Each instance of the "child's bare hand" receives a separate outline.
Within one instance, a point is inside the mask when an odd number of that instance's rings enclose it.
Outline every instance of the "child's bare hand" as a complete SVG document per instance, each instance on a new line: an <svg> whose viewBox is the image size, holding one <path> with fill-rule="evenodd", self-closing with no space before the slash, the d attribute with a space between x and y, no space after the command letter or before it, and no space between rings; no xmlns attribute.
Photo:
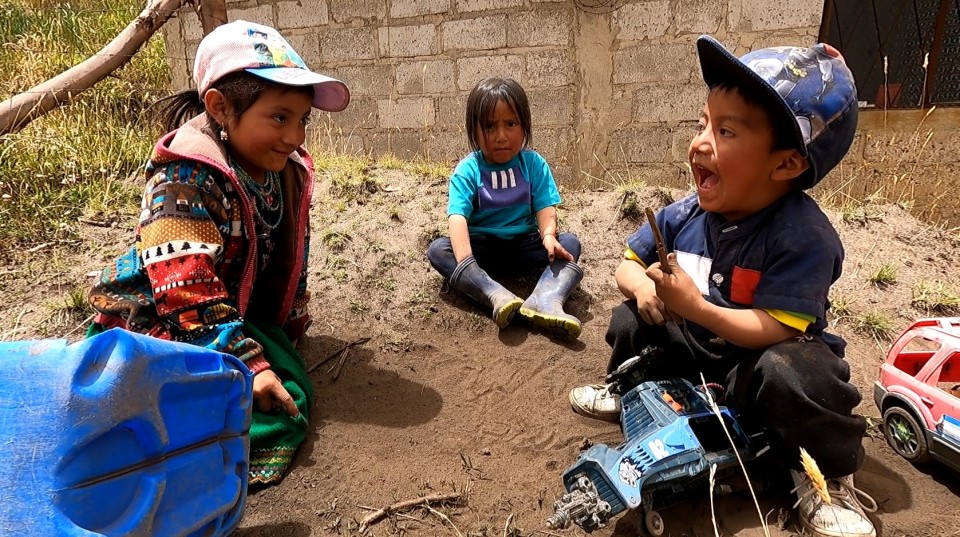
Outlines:
<svg viewBox="0 0 960 537"><path fill-rule="evenodd" d="M255 375L253 381L253 397L258 409L262 412L270 412L274 407L278 407L288 414L293 417L299 416L299 411L293 399L288 392L283 386L277 375L271 370L267 369Z"/></svg>
<svg viewBox="0 0 960 537"><path fill-rule="evenodd" d="M650 265L646 271L646 275L654 282L656 290L656 296L664 305L669 314L682 318L692 318L703 302L703 298L696 284L684 270L677 263L675 253L669 253L668 258L672 274L667 274L662 270L659 262Z"/></svg>
<svg viewBox="0 0 960 537"><path fill-rule="evenodd" d="M552 262L557 258L572 262L576 262L574 258L557 240L555 236L551 235L547 235L543 241L544 248L546 249L549 261Z"/></svg>
<svg viewBox="0 0 960 537"><path fill-rule="evenodd" d="M655 292L647 293L637 294L636 299L638 312L643 321L647 324L652 325L664 325L667 319L673 318L663 303L657 296Z"/></svg>

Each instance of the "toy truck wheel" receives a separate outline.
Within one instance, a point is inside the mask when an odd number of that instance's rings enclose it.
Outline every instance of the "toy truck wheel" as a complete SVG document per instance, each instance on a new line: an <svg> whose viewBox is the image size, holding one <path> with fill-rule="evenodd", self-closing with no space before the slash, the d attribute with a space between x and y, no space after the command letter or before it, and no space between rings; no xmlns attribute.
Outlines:
<svg viewBox="0 0 960 537"><path fill-rule="evenodd" d="M664 534L665 526L662 517L656 511L650 510L644 516L644 521L645 527L649 534L655 537L659 537Z"/></svg>
<svg viewBox="0 0 960 537"><path fill-rule="evenodd" d="M884 420L883 431L889 445L894 451L908 461L915 464L928 462L930 457L924 431L909 410L899 407L891 407L885 411L883 416Z"/></svg>

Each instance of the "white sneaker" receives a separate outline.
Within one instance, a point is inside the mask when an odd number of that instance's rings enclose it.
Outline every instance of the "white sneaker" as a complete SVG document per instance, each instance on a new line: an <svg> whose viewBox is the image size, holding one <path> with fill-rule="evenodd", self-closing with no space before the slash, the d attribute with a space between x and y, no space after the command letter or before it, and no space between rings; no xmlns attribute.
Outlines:
<svg viewBox="0 0 960 537"><path fill-rule="evenodd" d="M620 397L610 392L610 384L593 384L574 388L569 395L569 401L574 412L586 417L611 422L619 422L621 412Z"/></svg>
<svg viewBox="0 0 960 537"><path fill-rule="evenodd" d="M800 523L811 535L822 537L876 537L876 529L864 512L876 512L877 505L873 498L855 487L852 474L841 478L827 480L827 487L831 501L830 505L824 503L806 473L792 470L791 474L795 487L793 491L797 493L798 499L794 506L797 510Z"/></svg>

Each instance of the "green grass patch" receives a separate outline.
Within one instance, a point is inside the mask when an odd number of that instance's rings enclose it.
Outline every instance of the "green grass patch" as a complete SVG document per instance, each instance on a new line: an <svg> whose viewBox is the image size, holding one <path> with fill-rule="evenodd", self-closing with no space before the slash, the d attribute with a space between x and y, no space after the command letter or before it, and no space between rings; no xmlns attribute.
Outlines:
<svg viewBox="0 0 960 537"><path fill-rule="evenodd" d="M952 315L960 313L960 296L955 289L946 283L941 281L920 280L913 289L912 305L918 309L928 314L943 315Z"/></svg>
<svg viewBox="0 0 960 537"><path fill-rule="evenodd" d="M112 220L116 215L135 215L142 182L126 180L140 172L161 129L155 122L145 119L147 107L168 90L169 74L162 37L158 34L125 66L77 97L71 104L52 111L29 124L21 131L0 138L0 245L26 245L74 237L78 217ZM61 4L26 0L0 0L0 43L0 69L4 100L20 93L87 59L119 34L143 9L143 3L123 0L107 4L85 0Z"/></svg>
<svg viewBox="0 0 960 537"><path fill-rule="evenodd" d="M881 288L889 286L897 282L897 270L894 265L887 263L878 268L868 279L868 281Z"/></svg>
<svg viewBox="0 0 960 537"><path fill-rule="evenodd" d="M865 313L857 317L856 322L856 326L858 330L879 340L888 341L894 336L894 327L892 319L887 315L881 312L875 311Z"/></svg>

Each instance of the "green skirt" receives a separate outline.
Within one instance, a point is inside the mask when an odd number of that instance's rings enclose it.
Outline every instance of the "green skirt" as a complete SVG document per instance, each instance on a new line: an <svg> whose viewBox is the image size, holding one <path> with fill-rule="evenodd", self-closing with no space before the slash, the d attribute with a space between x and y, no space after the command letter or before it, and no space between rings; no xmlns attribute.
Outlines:
<svg viewBox="0 0 960 537"><path fill-rule="evenodd" d="M294 418L281 411L261 412L253 404L250 437L249 485L279 483L292 461L297 449L306 437L310 408L313 397L312 385L306 373L303 360L283 331L278 327L269 323L244 322L243 332L261 344L267 361L295 402L300 412L299 416ZM85 335L90 337L104 331L100 324L92 324Z"/></svg>

